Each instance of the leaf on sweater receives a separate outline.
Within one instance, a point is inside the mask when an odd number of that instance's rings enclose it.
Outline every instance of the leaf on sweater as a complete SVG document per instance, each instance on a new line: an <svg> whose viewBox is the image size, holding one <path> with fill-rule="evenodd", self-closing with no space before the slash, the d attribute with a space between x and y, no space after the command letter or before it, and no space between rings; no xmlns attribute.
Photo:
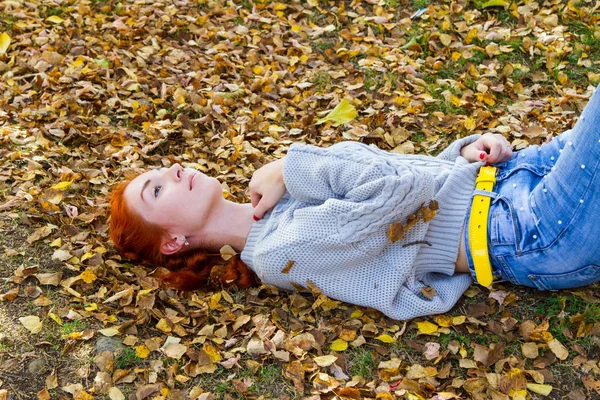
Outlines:
<svg viewBox="0 0 600 400"><path fill-rule="evenodd" d="M393 243L404 238L404 228L403 224L399 221L394 223L393 223L389 226L387 234L388 240Z"/></svg>
<svg viewBox="0 0 600 400"><path fill-rule="evenodd" d="M282 274L286 274L289 273L290 269L291 269L295 262L296 261L290 260L286 265L282 271L281 272Z"/></svg>
<svg viewBox="0 0 600 400"><path fill-rule="evenodd" d="M425 297L430 300L434 298L433 297L437 296L437 292L436 291L433 287L429 286L420 289L420 293Z"/></svg>
<svg viewBox="0 0 600 400"><path fill-rule="evenodd" d="M400 240L404 239L406 232L418 223L421 218L424 222L428 222L435 216L439 206L437 200L431 200L428 206L421 205L414 214L408 215L406 225L403 225L400 221L390 224L387 233L388 240L393 243Z"/></svg>
<svg viewBox="0 0 600 400"><path fill-rule="evenodd" d="M437 201L435 200L430 201L430 202L428 207L425 207L421 206L422 208L422 212L424 221L427 222L431 220L436 214L437 210L439 209L439 205Z"/></svg>

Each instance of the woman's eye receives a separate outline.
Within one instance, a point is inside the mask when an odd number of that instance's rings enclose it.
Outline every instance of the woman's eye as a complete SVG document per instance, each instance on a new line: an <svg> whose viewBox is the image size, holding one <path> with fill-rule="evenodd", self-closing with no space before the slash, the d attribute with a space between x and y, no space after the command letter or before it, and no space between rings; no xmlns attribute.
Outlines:
<svg viewBox="0 0 600 400"><path fill-rule="evenodd" d="M162 187L162 186L158 185L160 186L155 186L154 189L154 197L156 198L158 195Z"/></svg>

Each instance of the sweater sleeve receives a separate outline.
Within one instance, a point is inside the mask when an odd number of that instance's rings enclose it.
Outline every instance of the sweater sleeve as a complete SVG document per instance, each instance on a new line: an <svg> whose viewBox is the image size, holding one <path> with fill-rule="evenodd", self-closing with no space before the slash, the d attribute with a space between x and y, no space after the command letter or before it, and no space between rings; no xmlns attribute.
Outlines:
<svg viewBox="0 0 600 400"><path fill-rule="evenodd" d="M479 134L475 134L457 140L452 143L443 151L436 157L448 161L454 161L460 156L461 156L460 152L462 148L474 142L482 136Z"/></svg>
<svg viewBox="0 0 600 400"><path fill-rule="evenodd" d="M379 150L358 143L344 142L325 149L305 145L293 146L288 153L284 167L284 180L288 191L292 197L304 202L325 202L324 206L336 211L338 218L338 229L342 240L358 241L383 227L387 228L391 222L397 222L400 218L416 211L407 207L417 207L433 197L433 176L422 169L412 167L408 162L398 160Z"/></svg>

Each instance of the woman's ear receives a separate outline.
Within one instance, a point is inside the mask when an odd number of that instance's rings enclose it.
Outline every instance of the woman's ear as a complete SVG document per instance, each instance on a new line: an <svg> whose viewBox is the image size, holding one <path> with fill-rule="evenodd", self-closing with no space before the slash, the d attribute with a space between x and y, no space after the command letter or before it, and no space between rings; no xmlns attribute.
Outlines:
<svg viewBox="0 0 600 400"><path fill-rule="evenodd" d="M161 253L165 255L171 255L177 253L184 245L185 241L179 240L176 236L172 237L166 236L162 241L160 247Z"/></svg>

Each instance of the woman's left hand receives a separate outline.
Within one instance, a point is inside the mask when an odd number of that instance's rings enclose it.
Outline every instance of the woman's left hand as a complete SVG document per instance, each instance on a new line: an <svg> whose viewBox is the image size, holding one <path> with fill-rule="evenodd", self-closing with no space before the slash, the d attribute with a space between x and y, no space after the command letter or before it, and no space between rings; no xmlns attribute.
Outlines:
<svg viewBox="0 0 600 400"><path fill-rule="evenodd" d="M461 149L461 155L470 162L480 161L489 164L494 164L503 162L509 160L512 156L512 147L505 137L500 134L494 134L488 133L483 135L477 140Z"/></svg>

